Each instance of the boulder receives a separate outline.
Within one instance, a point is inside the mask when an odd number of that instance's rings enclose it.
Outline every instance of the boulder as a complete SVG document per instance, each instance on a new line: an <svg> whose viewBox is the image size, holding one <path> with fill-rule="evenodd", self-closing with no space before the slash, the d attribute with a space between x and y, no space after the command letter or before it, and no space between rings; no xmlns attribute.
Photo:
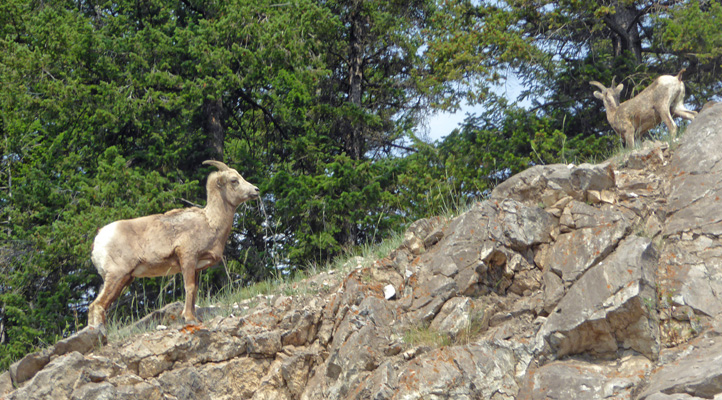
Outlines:
<svg viewBox="0 0 722 400"><path fill-rule="evenodd" d="M226 362L205 364L199 367L199 373L205 382L212 382L208 389L211 398L216 399L230 400L237 399L250 399L260 385L263 378L269 369L273 361L267 358L240 357Z"/></svg>
<svg viewBox="0 0 722 400"><path fill-rule="evenodd" d="M62 355L71 352L76 351L82 354L85 354L96 348L107 343L107 335L103 326L97 327L89 326L79 331L75 334L54 344L54 355Z"/></svg>
<svg viewBox="0 0 722 400"><path fill-rule="evenodd" d="M555 273L565 282L574 282L591 267L601 261L613 251L630 230L629 224L623 220L604 227L590 227L579 229L560 235L547 252L541 257L536 258L542 270L550 270Z"/></svg>
<svg viewBox="0 0 722 400"><path fill-rule="evenodd" d="M593 363L580 360L573 360L555 361L538 368L529 371L517 398L533 400L560 399L572 400L577 399L628 399L633 398L633 389L643 382L643 378L652 368L652 363L644 357L638 356L628 356L616 361L599 362Z"/></svg>
<svg viewBox="0 0 722 400"><path fill-rule="evenodd" d="M282 349L282 343L281 334L277 331L272 331L249 335L247 338L247 348L248 354L257 357L272 357Z"/></svg>
<svg viewBox="0 0 722 400"><path fill-rule="evenodd" d="M619 349L632 349L653 360L657 360L659 349L659 327L656 318L656 299L654 270L659 256L648 238L633 236L623 241L613 253L599 264L589 270L573 285L551 313L538 333L539 344L552 359L585 352L597 355L614 356Z"/></svg>
<svg viewBox="0 0 722 400"><path fill-rule="evenodd" d="M471 299L464 297L455 297L448 300L443 306L430 325L431 330L444 334L448 334L456 337L460 332L471 324L471 314L473 307Z"/></svg>
<svg viewBox="0 0 722 400"><path fill-rule="evenodd" d="M586 191L591 190L600 191L613 188L615 184L615 177L613 168L610 162L596 165L584 164L577 166L572 164L566 165L559 164L534 166L511 177L494 188L491 195L492 200L512 199L530 206L535 206L541 202L546 206L550 206L566 196L582 201L586 199Z"/></svg>
<svg viewBox="0 0 722 400"><path fill-rule="evenodd" d="M687 395L706 399L717 398L722 392L722 343L719 336L722 332L714 331L711 335L695 340L690 348L678 359L657 369L651 376L648 384L638 398L644 400L659 398L658 393L669 395Z"/></svg>
<svg viewBox="0 0 722 400"><path fill-rule="evenodd" d="M668 244L661 256L663 274L661 278L677 304L690 306L700 313L710 316L716 316L722 312L722 248L718 238L722 236L722 215L719 211L722 205L722 106L718 104L698 115L688 128L683 140L672 155L669 166L671 174L667 207L665 211L667 216L661 234L667 238Z"/></svg>
<svg viewBox="0 0 722 400"><path fill-rule="evenodd" d="M76 381L80 378L84 368L88 368L83 355L78 352L72 352L59 357L50 362L40 371L36 374L23 386L5 397L9 400L44 399L55 399L59 400L70 399L71 394L74 390Z"/></svg>
<svg viewBox="0 0 722 400"><path fill-rule="evenodd" d="M37 372L41 370L50 362L50 358L54 352L54 348L53 347L29 354L11 365L9 370L13 382L18 385L34 377Z"/></svg>
<svg viewBox="0 0 722 400"><path fill-rule="evenodd" d="M518 391L518 385L515 378L518 370L525 370L531 356L523 348L514 348L505 343L495 342L483 342L462 346L455 346L444 349L437 349L412 360L396 372L398 387L392 388L394 392L392 399L456 398L463 399L515 399Z"/></svg>

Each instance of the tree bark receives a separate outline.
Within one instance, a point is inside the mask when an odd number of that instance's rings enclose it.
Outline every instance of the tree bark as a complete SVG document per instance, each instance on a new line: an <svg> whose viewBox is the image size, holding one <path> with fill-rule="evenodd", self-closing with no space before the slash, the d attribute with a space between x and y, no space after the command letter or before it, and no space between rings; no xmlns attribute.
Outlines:
<svg viewBox="0 0 722 400"><path fill-rule="evenodd" d="M613 47L615 56L619 56L625 51L630 51L633 55L637 63L642 63L642 43L639 32L639 25L641 16L647 11L643 10L638 10L632 5L625 6L616 1L614 5L615 10L614 14L608 15L604 18L604 22L613 31Z"/></svg>
<svg viewBox="0 0 722 400"><path fill-rule="evenodd" d="M362 101L363 91L363 76L365 39L368 21L366 16L362 15L361 5L361 1L355 1L349 16L350 29L349 36L349 43L350 49L348 71L349 88L348 97L350 103L359 108L363 107ZM357 160L362 158L364 151L362 136L362 127L360 122L353 118L347 121L348 125L346 135L347 139L345 145L347 153L352 159Z"/></svg>
<svg viewBox="0 0 722 400"><path fill-rule="evenodd" d="M211 159L222 161L224 160L223 155L225 132L222 122L224 118L224 109L222 100L219 96L216 100L207 100L203 106L204 122L204 130L207 138L206 145L209 151L209 155Z"/></svg>

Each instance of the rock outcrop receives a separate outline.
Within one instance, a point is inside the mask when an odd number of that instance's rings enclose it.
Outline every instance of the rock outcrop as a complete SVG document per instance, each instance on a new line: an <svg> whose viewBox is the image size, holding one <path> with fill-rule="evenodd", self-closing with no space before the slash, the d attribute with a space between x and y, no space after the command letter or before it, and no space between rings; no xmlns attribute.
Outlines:
<svg viewBox="0 0 722 400"><path fill-rule="evenodd" d="M261 296L246 301L219 317L207 311L204 325L182 326L173 321L174 305L139 323L156 328L122 341L106 343L104 331L88 329L45 350L26 356L0 376L0 396L4 399L403 399L708 399L722 396L722 150L722 105L714 105L698 115L674 149L663 143L649 142L641 149L601 164L535 166L499 184L490 197L455 218L431 218L415 222L408 228L402 245L386 257L367 264L355 259L347 272L323 273L298 284L307 288L294 296Z"/></svg>

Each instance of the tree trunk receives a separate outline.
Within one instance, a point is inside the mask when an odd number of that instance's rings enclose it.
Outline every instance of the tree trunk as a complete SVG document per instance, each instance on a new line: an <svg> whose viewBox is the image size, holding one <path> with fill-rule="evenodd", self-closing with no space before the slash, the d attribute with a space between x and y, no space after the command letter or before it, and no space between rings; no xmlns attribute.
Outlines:
<svg viewBox="0 0 722 400"><path fill-rule="evenodd" d="M354 2L349 17L350 28L349 37L349 43L350 49L348 71L349 88L348 97L349 101L355 106L359 108L363 107L362 101L363 89L363 71L365 38L366 34L367 17L362 15L361 6L361 2ZM352 159L357 160L362 158L364 150L361 122L353 118L347 121L348 125L345 136L347 137L345 145L347 153Z"/></svg>
<svg viewBox="0 0 722 400"><path fill-rule="evenodd" d="M633 55L637 63L642 63L642 44L639 33L639 28L640 20L645 11L638 10L632 5L625 6L616 1L614 14L608 15L604 18L605 24L614 32L613 41L613 47L615 56L620 56L625 51L630 51Z"/></svg>
<svg viewBox="0 0 722 400"><path fill-rule="evenodd" d="M221 161L224 161L223 154L225 131L222 123L224 116L224 110L222 100L219 96L216 100L206 100L203 107L204 127L204 131L206 135L206 145L209 151L209 158Z"/></svg>

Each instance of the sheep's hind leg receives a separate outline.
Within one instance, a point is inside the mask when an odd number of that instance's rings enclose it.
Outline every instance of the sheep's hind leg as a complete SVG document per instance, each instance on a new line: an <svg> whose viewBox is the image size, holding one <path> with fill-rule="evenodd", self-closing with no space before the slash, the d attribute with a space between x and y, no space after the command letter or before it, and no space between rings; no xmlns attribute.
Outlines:
<svg viewBox="0 0 722 400"><path fill-rule="evenodd" d="M695 111L688 110L683 107L679 107L681 108L675 108L673 111L674 116L676 116L683 119L690 120L690 121L694 119L698 113Z"/></svg>
<svg viewBox="0 0 722 400"><path fill-rule="evenodd" d="M106 322L106 312L112 303L119 297L123 290L133 279L132 275L127 275L119 277L115 277L111 275L107 275L101 291L93 303L90 305L88 315L88 324L90 325L97 326Z"/></svg>

